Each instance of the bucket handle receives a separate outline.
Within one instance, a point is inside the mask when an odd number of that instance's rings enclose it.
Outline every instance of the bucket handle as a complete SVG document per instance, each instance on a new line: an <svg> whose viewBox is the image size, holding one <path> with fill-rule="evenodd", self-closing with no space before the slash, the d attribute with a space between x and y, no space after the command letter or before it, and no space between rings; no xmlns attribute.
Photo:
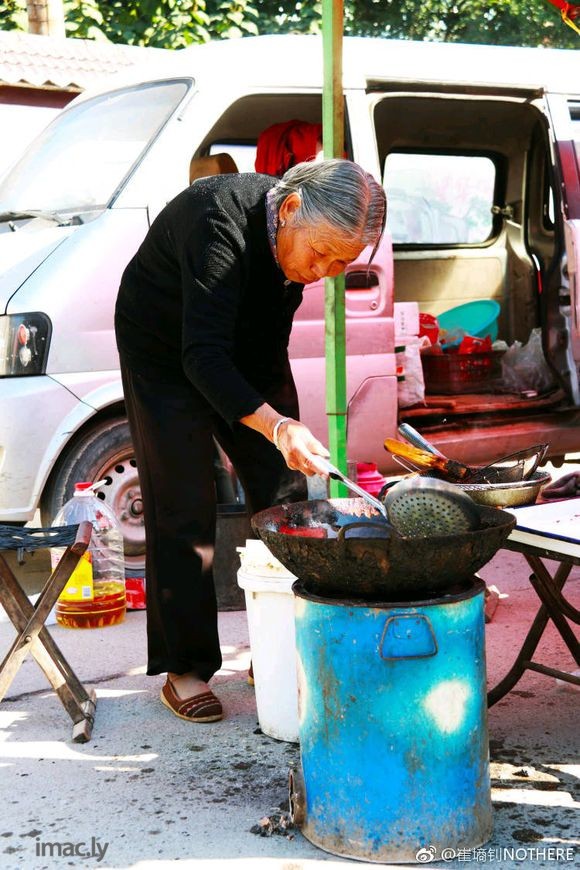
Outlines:
<svg viewBox="0 0 580 870"><path fill-rule="evenodd" d="M390 616L386 620L380 643L380 655L382 659L388 661L404 659L414 659L431 657L437 654L438 648L432 625L428 617L422 614L409 614Z"/></svg>

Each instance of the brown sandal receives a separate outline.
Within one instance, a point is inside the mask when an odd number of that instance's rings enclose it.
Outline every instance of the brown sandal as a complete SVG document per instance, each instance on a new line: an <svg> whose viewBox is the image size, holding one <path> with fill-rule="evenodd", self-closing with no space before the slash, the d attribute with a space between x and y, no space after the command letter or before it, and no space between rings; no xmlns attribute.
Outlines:
<svg viewBox="0 0 580 870"><path fill-rule="evenodd" d="M179 698L168 676L166 682L161 691L160 698L164 705L180 718L191 722L204 723L217 721L223 719L223 711L222 704L211 690L203 692L185 699Z"/></svg>

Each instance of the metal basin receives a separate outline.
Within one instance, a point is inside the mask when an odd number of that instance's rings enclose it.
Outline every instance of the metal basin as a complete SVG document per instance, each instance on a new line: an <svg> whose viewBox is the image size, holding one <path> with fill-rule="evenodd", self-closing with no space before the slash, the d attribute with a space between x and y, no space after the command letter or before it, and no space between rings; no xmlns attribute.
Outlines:
<svg viewBox="0 0 580 870"><path fill-rule="evenodd" d="M469 495L478 504L500 508L508 507L513 508L535 503L542 487L548 484L551 480L551 475L543 471L535 471L528 480L508 483L455 484Z"/></svg>
<svg viewBox="0 0 580 870"><path fill-rule="evenodd" d="M425 538L406 538L399 535L362 499L332 499L301 502L272 507L253 516L251 526L281 563L304 583L309 592L322 595L381 599L385 601L418 600L452 590L454 586L464 583L500 549L515 524L515 518L506 512L478 504L480 527L476 530L450 535Z"/></svg>

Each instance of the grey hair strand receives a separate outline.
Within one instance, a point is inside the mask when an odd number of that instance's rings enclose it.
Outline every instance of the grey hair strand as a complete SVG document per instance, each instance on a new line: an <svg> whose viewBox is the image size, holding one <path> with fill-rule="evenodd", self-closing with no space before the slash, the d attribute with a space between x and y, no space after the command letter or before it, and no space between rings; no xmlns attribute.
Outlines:
<svg viewBox="0 0 580 870"><path fill-rule="evenodd" d="M380 184L358 164L344 159L329 159L318 162L303 162L289 169L275 186L272 193L275 206L278 210L286 197L292 193L298 193L301 201L293 223L297 226L328 224L348 238L361 240L364 245L374 245L369 263L374 256L384 230L386 219L386 195Z"/></svg>

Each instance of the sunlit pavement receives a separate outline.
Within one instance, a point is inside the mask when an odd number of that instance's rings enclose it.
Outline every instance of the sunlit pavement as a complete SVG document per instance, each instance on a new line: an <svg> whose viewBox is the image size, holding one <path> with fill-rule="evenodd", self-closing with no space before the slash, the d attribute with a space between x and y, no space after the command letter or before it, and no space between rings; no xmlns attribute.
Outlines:
<svg viewBox="0 0 580 870"><path fill-rule="evenodd" d="M377 866L337 858L320 851L296 832L292 840L282 836L260 837L249 831L262 817L286 808L288 767L300 758L297 745L275 741L259 733L253 689L246 682L250 656L245 612L221 613L220 622L224 666L213 682L227 713L223 722L194 726L173 716L158 700L162 677L145 677L145 613L130 612L122 626L82 632L51 626L50 631L82 681L97 690L98 706L92 741L85 745L72 744L70 721L33 660L26 660L0 707L0 869L19 868L161 868L176 860L180 866L221 870L305 870L316 867ZM579 691L529 671L511 693L489 711L495 830L491 841L482 848L430 866L464 867L484 862L501 868L571 866L580 858L578 716ZM537 609L537 599L528 581L529 568L521 555L502 551L480 573L487 582L498 587L503 596L486 633L489 682L494 685L509 667ZM536 655L539 662L573 671L576 666L555 630L548 630ZM568 599L580 604L580 568L575 570L566 587ZM0 657L15 636L10 624L0 623Z"/></svg>

